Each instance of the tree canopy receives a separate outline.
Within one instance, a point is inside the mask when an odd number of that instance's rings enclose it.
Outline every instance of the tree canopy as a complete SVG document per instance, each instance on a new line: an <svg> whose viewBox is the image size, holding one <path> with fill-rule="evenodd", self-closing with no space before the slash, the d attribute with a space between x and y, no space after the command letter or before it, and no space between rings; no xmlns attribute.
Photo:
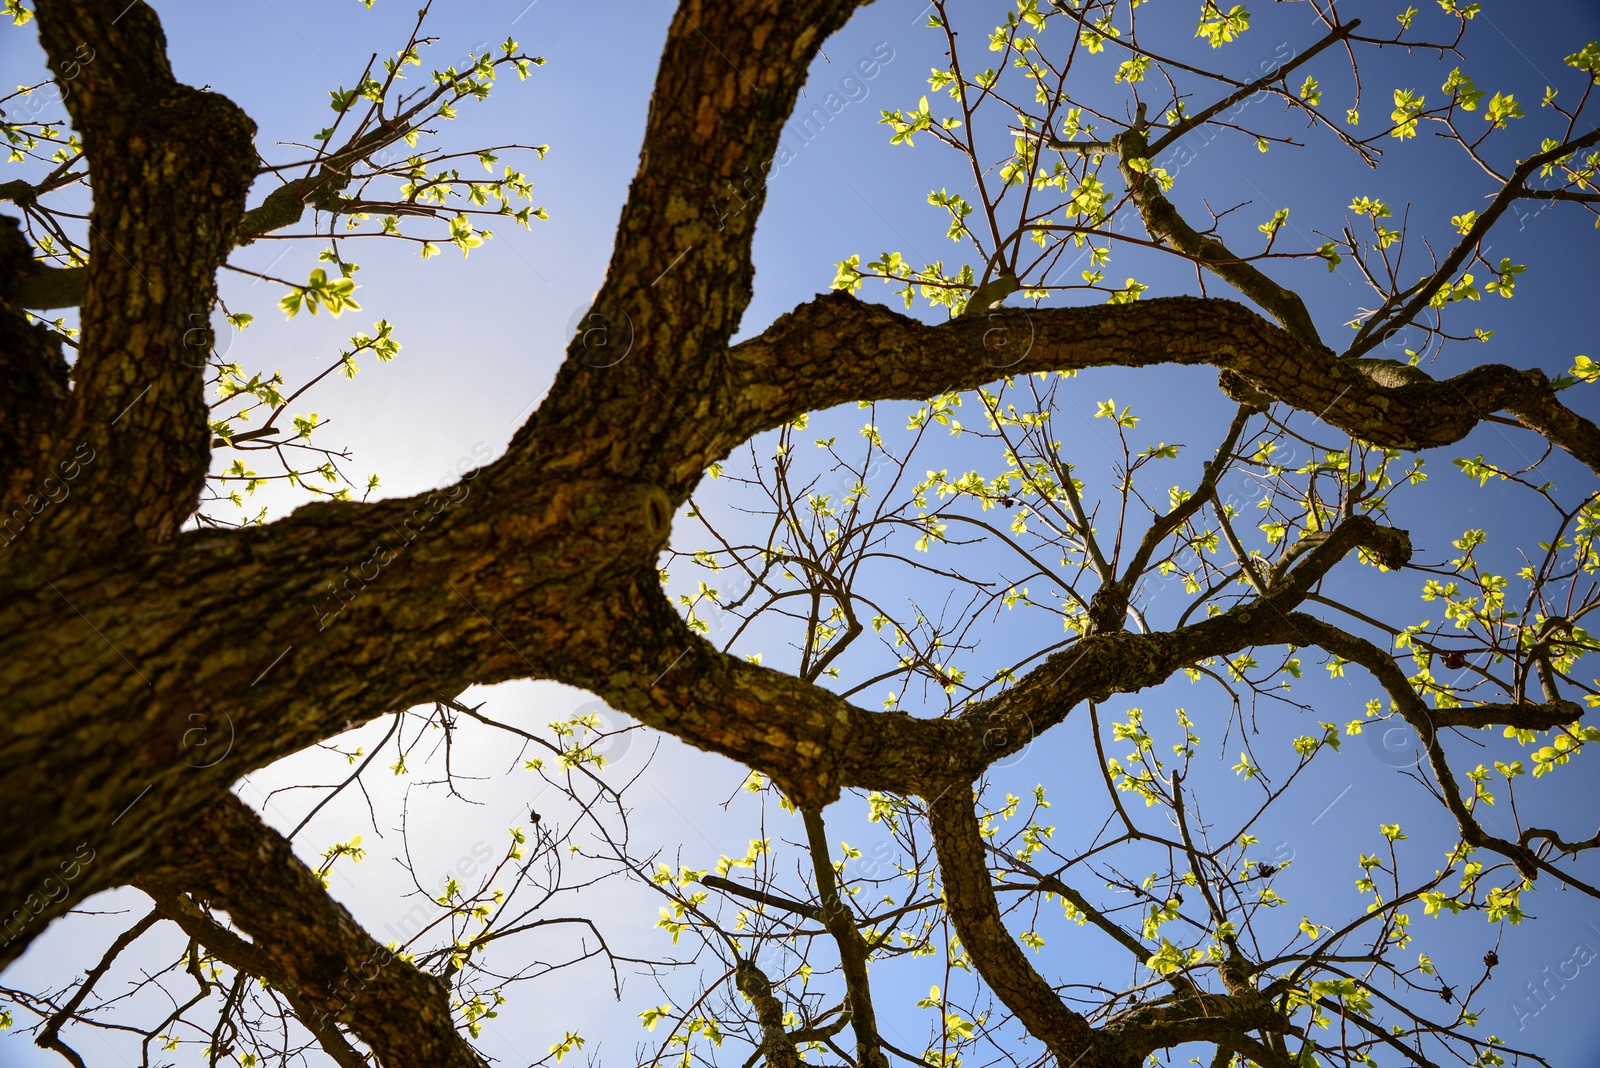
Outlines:
<svg viewBox="0 0 1600 1068"><path fill-rule="evenodd" d="M1600 224L1600 41L1537 58L1551 80L1538 101L1492 80L1480 3L1224 5L1207 0L930 0L913 31L939 55L919 100L873 101L883 137L915 160L916 189L950 242L945 258L840 246L829 290L766 323L750 323L760 221L776 175L894 60L897 43L836 63L824 51L863 0L684 0L672 18L609 265L546 394L499 451L474 448L435 491L387 498L308 406L338 378L400 355L405 321L363 326L303 380L255 365L218 339L261 316L366 318L358 272L367 238L431 259L552 218L532 179L551 146L454 134L458 108L507 109L545 61L513 37L439 65L431 1L292 142L267 146L225 85L193 87L175 75L160 17L144 0L3 0L15 34L38 34L50 77L0 100L13 175L0 189L0 636L7 709L0 785L4 964L97 892L135 888L145 911L97 945L70 983L0 985L0 1022L80 1068L97 1031L154 1063L486 1065L482 1031L501 1015L533 1016L550 1037L530 1060L759 1065L1342 1066L1553 1063L1525 1029L1596 956L1589 937L1520 986L1495 971L1535 920L1600 896L1586 712L1600 703L1587 619L1600 607L1600 362L1555 347L1527 289L1578 270ZM655 839L652 768L680 758L663 738L730 760L743 784L715 797L749 846ZM410 854L410 822L502 787L521 799L514 827L459 825L461 859L441 873ZM1384 820L1274 843L1283 814L1313 829L1343 798L1313 792L1354 749L1383 769ZM334 886L384 829L412 887L394 924L363 926ZM292 781L296 825L264 817L238 784L295 756L326 756L333 782ZM622 1003L631 1033L599 1035L538 1014L559 977ZM594 699L549 723L491 688L522 679L562 683ZM1375 177L1334 204L1314 174L1348 159ZM304 279L247 255L268 241L317 255ZM1287 199L1254 185L1287 152L1308 175ZM1530 210L1567 227L1556 251L1511 236ZM349 815L350 834L327 844L300 835L324 809ZM270 283L272 302L245 307L221 278Z"/></svg>

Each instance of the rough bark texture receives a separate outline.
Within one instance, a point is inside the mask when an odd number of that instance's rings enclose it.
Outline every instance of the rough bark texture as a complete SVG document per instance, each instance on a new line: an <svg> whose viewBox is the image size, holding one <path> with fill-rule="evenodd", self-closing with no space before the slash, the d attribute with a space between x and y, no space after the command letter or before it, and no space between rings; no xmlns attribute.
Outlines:
<svg viewBox="0 0 1600 1068"><path fill-rule="evenodd" d="M1267 998L1246 982L1226 995L1205 993L1179 976L1174 995L1122 1011L1097 1028L1065 1005L1056 989L1039 973L1005 925L990 879L987 853L969 789L951 789L929 803L929 818L950 917L977 971L998 998L1049 1051L1059 1064L1111 1068L1138 1068L1150 1053L1186 1042L1244 1043L1260 1065L1275 1068L1293 1063L1246 1037L1253 1031L1283 1033L1290 1025Z"/></svg>
<svg viewBox="0 0 1600 1068"><path fill-rule="evenodd" d="M1081 1062L1115 1064L1120 1068L1134 1068L1140 1060L1092 1055L1097 1036L1087 1020L1064 1004L1059 993L1036 971L1006 927L990 885L987 858L970 791L952 789L929 805L929 821L938 855L946 903L961 943L996 996L1049 1051L1062 1066Z"/></svg>
<svg viewBox="0 0 1600 1068"><path fill-rule="evenodd" d="M642 153L596 308L612 335L604 353L575 340L547 399L515 436L506 455L447 489L400 501L314 504L264 528L183 533L210 459L196 338L211 310L215 270L238 239L254 160L249 119L223 97L175 82L154 11L117 0L39 0L42 41L57 62L86 42L96 51L67 100L94 169L94 210L80 355L70 382L59 353L0 300L0 487L25 520L0 559L0 684L9 699L0 741L2 963L13 959L51 919L96 890L142 880L169 917L206 935L241 967L291 991L334 1056L346 1058L319 1012L330 1012L389 1064L478 1064L452 1028L442 986L396 961L351 997L329 985L377 948L278 838L227 793L236 778L376 716L484 683L535 676L586 688L649 725L765 772L810 813L852 785L928 798L952 917L988 984L1064 1064L1130 1066L1167 1041L1215 1040L1269 1065L1276 1054L1243 1034L1279 1026L1248 991L1160 1003L1097 1031L1064 1005L1007 934L996 907L969 797L972 780L1085 702L1157 684L1191 663L1264 643L1333 646L1297 608L1332 567L1359 547L1394 567L1410 558L1407 536L1361 517L1345 521L1253 600L1176 632L1136 635L1105 625L995 697L944 721L864 710L799 679L723 655L688 629L661 591L655 566L672 518L708 465L757 432L844 400L920 398L1032 370L1210 364L1243 404L1287 403L1376 444L1417 450L1456 442L1488 414L1505 410L1600 473L1600 428L1561 405L1542 373L1489 365L1438 383L1384 361L1337 359L1291 313L1288 331L1228 301L1172 298L1111 307L1002 312L932 327L843 295L819 297L733 349L728 343L751 296L751 241L779 134L820 44L849 17L859 0L689 0L671 23ZM750 965L737 981L756 1002L771 1063L799 1063L769 982ZM1567 723L1572 705L1497 706L1494 722ZM226 909L253 941L230 942L204 923L203 901ZM71 496L39 498L36 484L75 462ZM749 209L731 216L717 210L731 184L749 196ZM51 902L40 886L60 872L74 892ZM27 271L0 263L0 298Z"/></svg>
<svg viewBox="0 0 1600 1068"><path fill-rule="evenodd" d="M685 645L664 656L662 646L688 634L659 591L653 567L673 513L712 455L695 424L711 422L731 334L749 298L755 210L726 219L716 208L730 181L769 162L812 55L857 5L837 2L686 4L671 28L647 130L647 150L621 223L615 259L596 306L631 320L636 337L626 361L598 368L577 343L547 402L518 434L507 457L448 490L401 502L311 505L266 530L168 535L192 506L207 457L199 369L172 358L194 313L209 313L212 273L238 221L253 152L217 153L218 137L248 137L248 122L222 99L172 82L154 13L139 4L108 37L112 17L97 3L45 3L38 15L52 56L88 37L101 50L71 100L97 170L96 245L72 421L59 443L81 429L96 451L70 501L47 508L28 533L33 553L8 560L0 633L8 648L8 760L0 798L16 818L0 834L10 859L3 899L21 904L80 841L99 850L76 887L82 894L127 880L147 847L243 773L380 713L479 681L532 676L567 678L604 693L629 693L625 708L669 705L650 685ZM25 919L3 952L13 956L63 904L50 904ZM649 626L651 641L627 644L624 635ZM72 536L93 527L109 537Z"/></svg>
<svg viewBox="0 0 1600 1068"><path fill-rule="evenodd" d="M136 885L157 903L156 919L169 919L210 954L242 974L251 976L270 984L283 994L298 1018L312 1033L324 1050L342 1068L360 1068L368 1062L345 1039L330 1012L304 996L304 991L292 976L283 970L260 946L243 938L210 916L205 909L176 886L151 873L136 879ZM258 877L275 873L258 872ZM406 1011L415 1011L408 1005Z"/></svg>
<svg viewBox="0 0 1600 1068"><path fill-rule="evenodd" d="M795 1042L785 1030L783 1005L773 993L771 981L752 961L741 961L737 971L736 983L739 990L748 999L755 1010L762 1034L760 1053L766 1063L776 1068L800 1068L804 1065Z"/></svg>
<svg viewBox="0 0 1600 1068"><path fill-rule="evenodd" d="M730 436L740 437L794 418L805 410L856 399L920 399L942 389L974 388L1005 374L1108 366L1209 365L1222 371L1223 388L1244 403L1289 403L1373 444L1406 449L1434 448L1458 442L1487 416L1504 409L1600 474L1600 427L1561 405L1544 372L1485 364L1441 382L1394 361L1341 359L1327 350L1309 345L1232 301L1186 297L1160 298L1124 305L1006 311L936 326L836 293L820 297L777 320L765 333L734 348L739 413Z"/></svg>
<svg viewBox="0 0 1600 1068"><path fill-rule="evenodd" d="M59 69L85 45L93 51L66 97L67 109L95 168L86 297L82 309L82 343L75 368L74 413L55 441L62 458L86 442L97 458L80 479L81 508L50 510L39 522L61 540L90 527L96 552L114 543L170 540L198 503L209 460L210 434L203 388L209 333L217 268L227 258L255 170L254 124L226 97L177 83L167 61L164 36L153 8L110 0L45 0L38 7L41 43Z"/></svg>
<svg viewBox="0 0 1600 1068"><path fill-rule="evenodd" d="M290 996L300 1016L315 1031L329 1032L333 1020L345 1025L390 1068L482 1068L486 1063L453 1028L446 984L420 971L374 940L344 908L328 897L317 875L294 856L290 843L230 794L224 794L201 812L186 833L165 837L136 883L187 931L238 969L266 979ZM235 925L251 936L253 944L200 921L204 918L183 895L227 912Z"/></svg>
<svg viewBox="0 0 1600 1068"><path fill-rule="evenodd" d="M15 300L17 291L36 270L28 245L14 219L0 215L0 412L0 553L8 553L12 543L21 537L35 516L60 494L60 472L51 465L50 446L69 404L68 367L55 340L43 325L29 323Z"/></svg>

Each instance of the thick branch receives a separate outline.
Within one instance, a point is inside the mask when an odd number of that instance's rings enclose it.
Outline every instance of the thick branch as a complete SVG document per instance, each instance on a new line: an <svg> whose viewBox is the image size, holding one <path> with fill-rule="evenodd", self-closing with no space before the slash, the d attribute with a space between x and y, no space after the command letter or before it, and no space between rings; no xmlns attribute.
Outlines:
<svg viewBox="0 0 1600 1068"><path fill-rule="evenodd" d="M351 169L357 161L404 137L410 128L402 124L387 124L358 137L349 147L328 157L314 175L288 182L271 191L259 205L243 213L234 239L236 246L248 245L257 238L300 222L307 206L336 215L347 204L341 194L352 180ZM86 299L89 273L86 267L60 268L39 264L37 270L18 282L13 300L20 306L37 311L81 306ZM29 189L35 196L46 191Z"/></svg>
<svg viewBox="0 0 1600 1068"><path fill-rule="evenodd" d="M52 443L69 409L69 371L58 341L43 325L29 323L19 307L17 294L35 275L38 269L15 219L0 215L0 521L5 525L0 540L0 553L5 553L51 496L60 496L60 471L55 468ZM11 513L19 506L24 510L20 517Z"/></svg>
<svg viewBox="0 0 1600 1068"><path fill-rule="evenodd" d="M84 267L72 267L62 268L41 264L36 272L18 282L14 294L15 303L20 307L38 311L78 307L82 305L87 289L88 268Z"/></svg>
<svg viewBox="0 0 1600 1068"><path fill-rule="evenodd" d="M707 875L700 878L701 885L747 899L761 905L779 909L823 923L823 914L820 908L747 886L719 876Z"/></svg>
<svg viewBox="0 0 1600 1068"><path fill-rule="evenodd" d="M985 982L1033 1037L1044 1043L1061 1065L1082 1063L1088 1068L1097 1064L1118 1065L1125 1063L1103 1040L1097 1050L1097 1035L1086 1019L1066 1006L1054 988L1039 974L1006 929L991 884L984 843L975 814L970 788L952 788L929 804L929 822L938 859L948 912L962 943Z"/></svg>
<svg viewBox="0 0 1600 1068"><path fill-rule="evenodd" d="M1101 1033L1130 1055L1129 1064L1137 1063L1150 1053L1192 1042L1236 1043L1248 1050L1253 1059L1264 1068L1292 1068L1294 1061L1247 1037L1250 1031L1259 1031L1276 1035L1290 1032L1292 1025L1264 995L1254 991L1233 995L1206 993L1181 994L1133 1008L1109 1020Z"/></svg>
<svg viewBox="0 0 1600 1068"><path fill-rule="evenodd" d="M1561 404L1543 372L1486 364L1439 382L1415 371L1400 377L1391 361L1348 361L1306 345L1232 301L1174 297L1123 305L1001 311L984 318L930 326L885 308L836 293L822 296L775 321L763 334L733 348L733 389L737 402L723 425L725 447L812 410L851 400L924 398L943 391L975 388L1005 375L1106 366L1210 365L1224 371L1223 388L1244 403L1284 402L1375 445L1416 450L1444 446L1463 439L1485 416L1504 409L1600 474L1600 427Z"/></svg>
<svg viewBox="0 0 1600 1068"><path fill-rule="evenodd" d="M1429 709L1428 717L1435 728L1459 727L1480 729L1501 726L1507 726L1536 731L1549 731L1578 722L1585 714L1585 708L1576 702L1559 700L1545 703L1487 703L1448 709Z"/></svg>
<svg viewBox="0 0 1600 1068"><path fill-rule="evenodd" d="M317 875L296 858L288 841L267 826L230 793L204 812L189 833L165 840L146 875L135 881L167 914L231 966L266 979L291 997L306 1026L321 1038L332 1032L335 1021L349 1028L390 1068L483 1068L485 1062L453 1027L447 987L436 977L421 972L378 943L327 893ZM184 897L183 893L227 911L234 923L254 940L248 943L217 925Z"/></svg>
<svg viewBox="0 0 1600 1068"><path fill-rule="evenodd" d="M149 5L107 11L91 0L46 0L40 15L56 52L86 38L99 50L69 97L96 171L96 230L117 246L91 258L79 417L103 480L74 482L71 501L42 512L28 538L104 554L94 561L8 560L0 606L0 680L18 712L5 720L0 802L16 817L0 830L12 867L0 877L0 908L16 909L60 860L61 843L92 839L101 856L78 887L86 892L127 881L144 850L239 775L379 714L478 682L541 675L632 692L634 703L653 704L650 685L685 647L659 658L658 640L676 640L681 623L668 607L649 643L618 658L614 637L659 589L651 565L667 540L672 513L702 474L730 336L750 295L750 242L777 138L823 39L858 6L857 0L726 0L683 4L669 32L642 156L599 307L617 301L637 331L624 363L602 367L577 343L552 392L500 462L443 491L373 505L313 504L268 529L199 533L158 544L189 511L205 473L209 439L200 384L203 351L189 368L175 361L186 331L204 348L212 270L231 242L252 164L247 122L217 94L197 94L173 83ZM9 957L66 905L49 903L2 952ZM132 529L153 536L119 548L101 534ZM209 730L215 749L189 751Z"/></svg>
<svg viewBox="0 0 1600 1068"><path fill-rule="evenodd" d="M952 719L920 719L898 712L880 713L863 710L818 687L721 653L686 627L663 596L643 584L631 618L620 622L612 655L600 673L566 679L602 693L614 705L658 729L767 773L802 807L829 802L846 786L931 797L971 782L992 762L1019 751L1066 716L1075 705L1157 685L1185 666L1257 644L1308 643L1289 618L1313 586L1342 558L1360 547L1393 569L1410 559L1407 535L1358 515L1346 521L1302 555L1300 563L1263 596L1177 631L1143 635L1116 630L1090 635L1050 657L1004 692L972 705ZM657 665L653 677L639 677Z"/></svg>
<svg viewBox="0 0 1600 1068"><path fill-rule="evenodd" d="M158 913L173 921L215 957L241 973L264 979L285 996L299 1019L312 1033L324 1050L342 1068L366 1068L367 1062L345 1039L334 1021L321 1011L311 1009L302 993L291 978L257 947L214 920L179 889L158 879L142 878L135 884L156 902Z"/></svg>
<svg viewBox="0 0 1600 1068"><path fill-rule="evenodd" d="M652 97L641 164L617 229L614 253L585 329L575 337L540 414L553 417L530 422L513 440L510 453L517 460L567 456L557 477L598 465L622 477L650 479L679 504L712 459L707 446L725 403L727 345L752 295L752 242L779 139L820 46L866 0L686 0L672 22ZM603 351L587 347L601 336L607 340Z"/></svg>
<svg viewBox="0 0 1600 1068"><path fill-rule="evenodd" d="M41 0L37 9L41 40L54 68L63 69L86 46L95 58L82 64L65 102L94 174L87 287L82 314L82 341L74 371L76 411L54 452L61 459L85 442L98 457L74 487L82 507L50 509L38 522L64 545L92 522L102 544L111 530L122 540L167 540L195 509L209 464L210 439L203 385L216 271L230 250L256 164L251 120L224 96L181 85L170 72L161 25L149 4L106 0Z"/></svg>
<svg viewBox="0 0 1600 1068"><path fill-rule="evenodd" d="M376 714L478 683L542 675L589 689L651 726L770 774L800 805L825 805L846 785L933 796L953 783L964 784L1056 723L1077 703L1155 685L1188 664L1261 642L1304 642L1282 619L1311 579L1353 544L1395 538L1362 519L1350 526L1366 535L1321 545L1253 615L1249 603L1173 634L1097 633L1054 656L1009 690L950 721L864 711L822 688L721 653L687 628L661 590L651 562L663 532L651 520L651 495L633 483L549 479L536 492L512 493L492 470L470 482L411 502L312 506L270 528L237 536L195 534L141 564L82 568L0 605L0 631L11 653L0 669L17 713L7 719L5 805L19 816L0 831L15 862L6 879L19 903L60 860L58 843L89 840L102 855L80 883L85 892L128 879L145 851L234 778Z"/></svg>

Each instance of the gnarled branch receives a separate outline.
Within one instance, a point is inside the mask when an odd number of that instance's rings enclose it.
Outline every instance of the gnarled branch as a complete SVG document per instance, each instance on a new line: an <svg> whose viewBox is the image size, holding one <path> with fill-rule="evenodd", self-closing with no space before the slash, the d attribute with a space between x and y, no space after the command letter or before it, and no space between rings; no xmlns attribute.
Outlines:
<svg viewBox="0 0 1600 1068"><path fill-rule="evenodd" d="M296 858L289 843L230 793L207 809L187 834L175 835L163 842L146 873L134 880L170 917L220 958L241 971L264 978L286 994L302 1020L336 1059L343 1054L335 1023L346 1026L391 1068L482 1068L486 1063L454 1028L446 985L376 942L326 890L317 875ZM209 919L189 897L223 909L254 941L248 942Z"/></svg>
<svg viewBox="0 0 1600 1068"><path fill-rule="evenodd" d="M1123 305L1015 310L933 326L836 292L820 297L775 321L764 333L733 348L731 391L737 402L722 423L724 448L805 412L852 400L921 399L949 390L972 389L1006 375L1111 366L1210 365L1223 372L1223 388L1242 402L1258 405L1278 401L1313 414L1362 440L1381 446L1417 450L1453 444L1495 411L1510 410L1519 420L1600 474L1600 427L1562 405L1544 372L1485 364L1441 382L1391 361L1354 361L1308 345L1232 301L1183 297L1163 298Z"/></svg>

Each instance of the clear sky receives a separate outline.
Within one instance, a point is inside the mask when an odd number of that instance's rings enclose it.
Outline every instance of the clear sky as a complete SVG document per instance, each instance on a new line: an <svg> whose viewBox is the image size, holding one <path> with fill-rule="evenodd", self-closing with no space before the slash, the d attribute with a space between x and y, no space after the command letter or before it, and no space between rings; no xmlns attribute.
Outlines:
<svg viewBox="0 0 1600 1068"><path fill-rule="evenodd" d="M463 105L445 144L549 144L548 158L521 163L550 219L524 231L507 225L465 261L452 249L424 264L410 247L360 246L360 313L285 322L276 309L280 289L239 275L223 277L229 307L257 316L249 330L223 340L232 359L301 379L325 366L345 337L384 316L404 346L396 361L324 383L311 404L328 422L324 442L352 449L354 474L378 473L384 493L410 493L451 480L462 458L498 454L552 381L576 322L600 283L627 185L634 173L655 67L673 8L662 1L438 0L430 66L512 36L549 61L525 83L503 80L488 103ZM826 45L807 90L811 102L840 87L857 61L875 56L879 70L814 137L785 139L795 149L774 180L756 240L756 291L741 333L747 336L829 286L837 260L896 249L918 264L956 255L927 191L971 181L931 145L893 149L878 111L915 106L942 46L916 0L878 0ZM354 0L157 0L178 77L229 95L258 122L258 144L304 140L328 118L328 89L353 84L369 57L403 44L415 7L381 0L369 11ZM1458 155L1425 138L1395 150L1376 173L1313 136L1310 148L1259 153L1247 139L1217 139L1183 167L1178 197L1187 211L1248 201L1249 230L1284 204L1305 233L1337 228L1353 195L1412 203L1434 226L1476 204L1487 186ZM1403 815L1428 850L1417 863L1438 863L1448 829L1442 815L1393 758L1355 737L1299 784L1259 837L1297 863L1279 886L1295 913L1352 908L1355 853L1371 847L1375 825ZM1597 233L1578 212L1546 211L1504 224L1493 251L1530 264L1514 301L1487 301L1473 322L1498 332L1488 345L1452 348L1432 371L1444 376L1481 360L1564 371L1576 353L1594 353ZM1520 1033L1508 1001L1587 945L1600 954L1600 902L1541 885L1529 908L1538 918L1509 933L1483 1004L1483 1027L1575 1068L1600 1065L1600 1021L1581 1007L1600 1002L1600 965L1585 966ZM638 733L617 763L631 770L659 743L654 763L635 789L634 835L702 869L757 834L749 801L721 808L745 777L742 768ZM531 984L484 1033L485 1049L509 1063L534 1061L568 1028L599 1039L602 1060L627 1057L645 1037L636 1014L662 999L636 976L613 1003L605 970L592 964L557 980ZM1561 57L1600 35L1600 4L1587 0L1532 4L1487 0L1471 37L1474 78L1531 105L1562 75ZM1104 471L1112 446L1089 413L1106 396L1135 404L1155 437L1210 448L1233 410L1208 370L1085 373L1069 390L1086 469ZM418 793L408 829L419 871L443 871L544 803L508 765L504 743L483 734L456 757L485 778L470 804ZM1439 561L1465 526L1493 526L1508 550L1545 536L1518 511L1524 502L1495 482L1480 490L1448 464L1457 455L1538 453L1529 435L1492 426L1429 458L1434 481L1406 519L1422 554ZM1044 781L1066 800L1054 814L1062 838L1088 840L1105 813L1082 723L1069 722L995 777L998 786L1020 792ZM366 829L371 856L337 876L332 889L376 934L406 912L404 873L393 864L400 800L425 774L400 777L379 769L371 792L383 838ZM6 977L13 986L62 980L89 965L124 918L80 917L54 926ZM287 831L310 807L303 794L266 795L286 783L337 781L346 765L335 753L308 753L250 777L239 793ZM635 956L667 951L649 895L609 883L581 900ZM504 718L536 727L589 703L587 695L553 684L516 683L466 695ZM1276 275L1300 289L1329 339L1364 297L1348 263L1332 275L1317 261ZM1299 735L1318 716L1344 723L1377 691L1366 679L1309 680L1300 696L1317 710L1261 726L1268 739ZM1300 5L1261 5L1258 24L1228 57L1242 68L1316 39ZM1480 916L1441 921L1417 916L1418 943L1440 959L1475 960L1496 936ZM1101 937L1064 925L1052 946L1060 974L1084 978L1121 964ZM355 797L325 810L295 840L306 858L364 828L366 805ZM294 278L312 270L320 244L265 242L239 254L237 263ZM0 65L10 83L38 81L43 62L30 30L0 32ZM1587 769L1569 775L1541 801L1550 813L1600 812L1600 781ZM1137 272L1152 296L1196 291L1192 272L1142 260ZM1117 704L1165 711L1205 703L1182 681ZM1380 605L1415 615L1417 580L1398 590L1364 576L1348 577ZM880 834L847 799L834 833L869 852ZM0 1066L55 1063L23 1040L0 1036ZM880 1000L914 1001L927 979L892 972ZM1375 64L1366 110L1387 111L1387 66ZM143 910L140 895L121 891L91 900L88 908ZM936 442L933 455L952 468L976 464L959 443ZM861 421L853 407L812 421L850 435ZM1600 416L1600 385L1566 395L1585 415ZM1431 93L1451 65L1412 55ZM1559 456L1552 474L1580 488L1593 476ZM1348 4L1375 23L1390 21L1399 4ZM898 1008L890 1019L915 1046L922 1025ZM749 648L784 666L777 639L761 634ZM387 727L378 722L339 744L372 746ZM86 1049L92 1065L124 1063L110 1045ZM707 509L732 507L725 486L705 490ZM869 281L862 297L890 301L888 291ZM519 950L536 959L550 946L529 941ZM780 823L767 833L794 838L798 827ZM1001 565L979 554L959 566Z"/></svg>

